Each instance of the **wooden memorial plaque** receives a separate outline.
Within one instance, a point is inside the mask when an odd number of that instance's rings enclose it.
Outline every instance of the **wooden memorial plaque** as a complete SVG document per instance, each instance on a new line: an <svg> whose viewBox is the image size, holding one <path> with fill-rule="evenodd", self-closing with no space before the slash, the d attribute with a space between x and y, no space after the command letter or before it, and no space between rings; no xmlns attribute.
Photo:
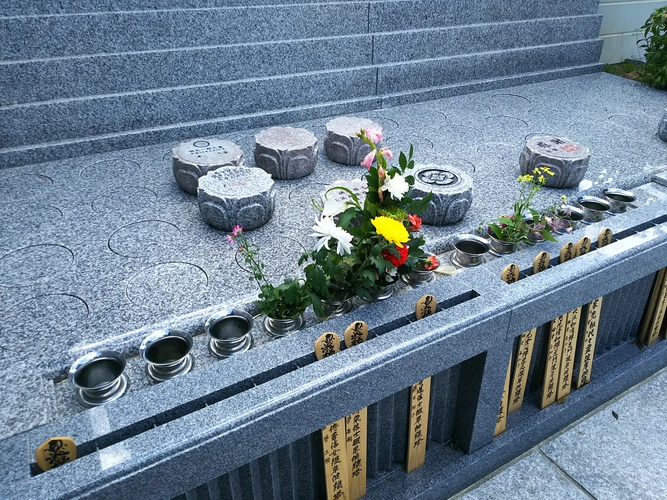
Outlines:
<svg viewBox="0 0 667 500"><path fill-rule="evenodd" d="M350 500L350 495L348 465L345 425L345 417L322 429L322 439L324 458L326 490L328 500ZM340 338L336 333L326 332L315 341L315 353L318 361L340 351Z"/></svg>
<svg viewBox="0 0 667 500"><path fill-rule="evenodd" d="M648 330L647 343L650 346L658 339L663 321L665 317L667 306L667 270L663 269L662 279L657 281L657 286L655 287L659 290L658 299L656 303L655 311Z"/></svg>
<svg viewBox="0 0 667 500"><path fill-rule="evenodd" d="M508 410L508 403L510 387L510 379L513 357L511 354L510 358L504 386L501 401L494 433L494 438L506 430Z"/></svg>
<svg viewBox="0 0 667 500"><path fill-rule="evenodd" d="M561 357L561 362L558 381L558 385L556 399L561 401L568 396L571 390L574 364L578 334L581 317L582 306L581 306L569 312L567 317ZM590 251L591 240L587 237L583 237L576 243L575 255L576 257L584 255Z"/></svg>
<svg viewBox="0 0 667 500"><path fill-rule="evenodd" d="M602 296L588 304L586 315L580 359L579 370L575 386L578 389L590 381L596 341L600 317L602 301ZM606 228L599 233L597 244L599 249L611 243L613 234L610 229Z"/></svg>
<svg viewBox="0 0 667 500"><path fill-rule="evenodd" d="M54 437L49 439L40 446L38 448L35 453L35 457L37 464L41 470L45 472L75 460L77 456L76 444L72 438L68 437Z"/></svg>
<svg viewBox="0 0 667 500"><path fill-rule="evenodd" d="M519 409L522 405L526 387L533 351L537 327L525 333L520 336L516 359L509 397L509 405L507 413L509 414ZM547 269L550 261L550 257L549 253L543 251L536 256L533 262L533 274L536 274Z"/></svg>
<svg viewBox="0 0 667 500"><path fill-rule="evenodd" d="M350 495L351 500L357 500L363 497L366 493L367 463L367 407L345 417L345 430L348 464ZM345 330L344 339L347 348L353 347L367 340L368 332L368 325L363 321L355 321Z"/></svg>
<svg viewBox="0 0 667 500"><path fill-rule="evenodd" d="M639 347L642 348L644 343L648 343L650 335L652 322L653 318L654 318L661 292L661 283L663 283L667 272L667 268L657 271L656 276L644 316L642 320L637 340Z"/></svg>
<svg viewBox="0 0 667 500"><path fill-rule="evenodd" d="M418 301L416 305L415 312L416 319L419 320L436 312L437 300L435 296L428 294L421 297Z"/></svg>
<svg viewBox="0 0 667 500"><path fill-rule="evenodd" d="M505 267L506 268L502 271L501 278L502 280L509 284L515 283L519 279L520 269L517 264L512 263Z"/></svg>
<svg viewBox="0 0 667 500"><path fill-rule="evenodd" d="M608 228L604 228L599 234L597 243L597 247L600 248L604 247L611 243L613 234L612 230Z"/></svg>
<svg viewBox="0 0 667 500"><path fill-rule="evenodd" d="M543 392L541 402L541 410L552 404L556 401L559 374L561 362L563 339L565 334L568 314L565 314L551 321L550 328L548 348L544 375ZM571 242L566 244L561 248L560 255L560 262L561 264L570 260L575 257L575 245Z"/></svg>
<svg viewBox="0 0 667 500"><path fill-rule="evenodd" d="M425 458L430 400L431 377L430 377L411 386L410 391L410 407L408 427L408 444L406 470L408 474L424 464ZM418 301L415 308L415 315L418 320L436 313L437 301L435 296L426 294Z"/></svg>

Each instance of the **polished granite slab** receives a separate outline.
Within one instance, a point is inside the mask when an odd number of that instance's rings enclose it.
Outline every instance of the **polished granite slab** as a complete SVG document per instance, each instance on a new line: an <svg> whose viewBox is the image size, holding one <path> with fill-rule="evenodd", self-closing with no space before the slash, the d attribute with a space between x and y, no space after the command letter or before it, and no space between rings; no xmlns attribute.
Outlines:
<svg viewBox="0 0 667 500"><path fill-rule="evenodd" d="M0 437L6 437L70 414L60 382L74 358L100 347L116 348L129 356L135 355L141 338L156 325L180 324L195 334L202 331L203 320L218 306L250 303L257 292L244 270L236 263L234 249L225 241L225 233L207 226L199 214L196 199L178 188L171 172L171 151L176 144L164 144L0 171L0 304L4 320L0 327L0 357L5 375L0 391L5 402ZM667 145L655 135L664 104L664 93L606 74L595 74L361 113L384 126L385 144L396 152L413 144L417 163L449 163L474 177L474 204L462 222L453 226L423 228L429 247L436 252L446 251L452 235L473 230L484 220L506 211L517 192L518 158L526 137L535 134L558 134L588 145L594 154L586 178L587 194L600 193L605 186L632 189L667 170ZM311 203L326 185L338 179L361 178L364 168L336 165L326 158L321 147L314 174L296 181L277 181L277 211L269 223L249 234L260 244L272 280L297 272L296 262L301 252L315 243L310 230L317 212ZM251 167L255 129L220 136L240 144ZM544 205L564 194L575 199L581 191L575 190L544 190ZM294 125L311 129L322 142L326 118ZM656 188L654 193L644 190L638 200L638 206L664 197L664 191ZM269 341L258 332L259 344Z"/></svg>

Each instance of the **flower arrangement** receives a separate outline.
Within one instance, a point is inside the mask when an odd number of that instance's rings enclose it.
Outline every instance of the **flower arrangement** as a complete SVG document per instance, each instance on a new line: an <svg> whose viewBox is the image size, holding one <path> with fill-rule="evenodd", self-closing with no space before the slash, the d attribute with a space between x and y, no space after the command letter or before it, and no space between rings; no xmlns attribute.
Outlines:
<svg viewBox="0 0 667 500"><path fill-rule="evenodd" d="M527 242L531 240L530 236L531 232L539 234L544 239L550 241L556 241L551 232L553 222L557 217L556 210L540 213L533 206L533 199L546 182L546 175L553 177L554 173L546 166L535 168L532 173L520 176L517 180L519 184L519 196L512 206L512 214L504 215L488 223L488 234L501 241L512 243ZM533 220L530 224L526 219L526 217Z"/></svg>
<svg viewBox="0 0 667 500"><path fill-rule="evenodd" d="M237 251L242 255L252 275L249 281L255 281L260 289L258 299L255 303L267 317L283 320L293 319L301 315L311 303L304 280L293 278L287 278L280 284L275 286L268 281L264 273L265 265L259 258L259 246L247 238L241 226L235 225L231 235L227 235L227 239L230 244L237 247Z"/></svg>
<svg viewBox="0 0 667 500"><path fill-rule="evenodd" d="M398 166L388 166L395 156L389 148L378 146L382 139L382 129L361 129L357 136L371 147L371 151L360 164L367 169L365 198L362 205L357 195L348 188L341 186L334 187L326 192L337 190L347 193L351 200L334 209L325 205L321 218L313 228L319 240L313 251L304 253L301 263L308 261L305 271L314 309L318 312L321 300L328 300L338 294L338 298L346 298L355 294L367 300L372 300L374 292L396 280L398 273L410 273L424 255L422 248L425 239L417 234L422 224L419 216L427 206L431 198L430 194L422 199L412 199L410 195L414 180L410 173L414 166L412 145L407 156L401 151L398 158Z"/></svg>

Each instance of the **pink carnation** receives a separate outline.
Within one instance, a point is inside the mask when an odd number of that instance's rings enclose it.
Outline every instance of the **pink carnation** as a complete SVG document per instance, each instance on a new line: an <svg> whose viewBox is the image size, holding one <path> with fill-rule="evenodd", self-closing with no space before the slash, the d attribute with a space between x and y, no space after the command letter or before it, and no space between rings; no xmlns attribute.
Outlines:
<svg viewBox="0 0 667 500"><path fill-rule="evenodd" d="M383 137L381 128L369 128L365 129L366 138L367 137L375 144L376 144L382 141Z"/></svg>
<svg viewBox="0 0 667 500"><path fill-rule="evenodd" d="M385 147L379 149L383 157L390 161L393 159L393 155L392 151Z"/></svg>
<svg viewBox="0 0 667 500"><path fill-rule="evenodd" d="M363 160L362 159L361 166L365 166L368 171L372 165L374 160L375 160L375 151L371 151L371 152L367 154Z"/></svg>

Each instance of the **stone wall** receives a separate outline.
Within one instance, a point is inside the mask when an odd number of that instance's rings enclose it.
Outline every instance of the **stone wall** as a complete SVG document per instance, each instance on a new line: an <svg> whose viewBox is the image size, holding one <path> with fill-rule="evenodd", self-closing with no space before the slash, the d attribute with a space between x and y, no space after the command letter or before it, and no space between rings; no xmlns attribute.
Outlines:
<svg viewBox="0 0 667 500"><path fill-rule="evenodd" d="M11 0L0 5L0 31L4 37L0 53L0 168L228 132L236 130L348 113L476 91L598 71L601 41L597 39L602 17L597 15L597 0L561 0L543 3L532 0L403 0L323 2L303 0L283 4L271 1L165 0L111 2L106 0L26 2Z"/></svg>

